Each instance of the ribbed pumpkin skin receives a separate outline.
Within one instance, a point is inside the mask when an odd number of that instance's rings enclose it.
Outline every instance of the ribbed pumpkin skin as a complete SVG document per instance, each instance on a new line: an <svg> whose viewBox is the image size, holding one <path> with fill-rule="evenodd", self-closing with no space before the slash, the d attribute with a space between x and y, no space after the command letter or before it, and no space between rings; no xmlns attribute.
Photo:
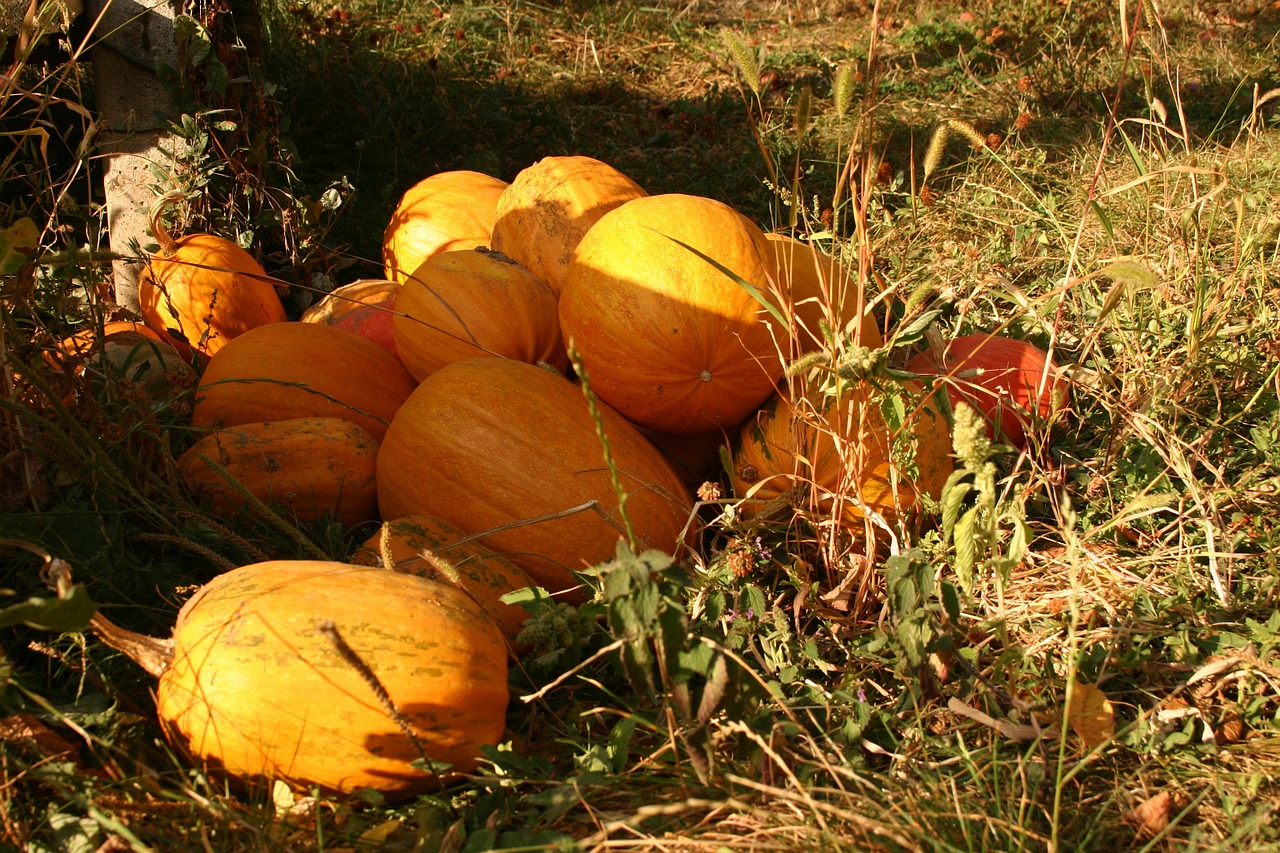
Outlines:
<svg viewBox="0 0 1280 853"><path fill-rule="evenodd" d="M253 328L287 320L283 304L260 264L234 242L212 234L192 234L179 240L174 255L152 255L139 277L138 292L141 313L147 325L175 345L186 344L206 355L212 355L233 339Z"/></svg>
<svg viewBox="0 0 1280 853"><path fill-rule="evenodd" d="M521 171L499 198L493 227L492 248L511 257L547 283L554 293L559 294L574 249L587 232L604 214L630 200L648 195L639 185L612 166L587 156L554 156L544 158Z"/></svg>
<svg viewBox="0 0 1280 853"><path fill-rule="evenodd" d="M483 358L449 364L426 379L404 404L387 433L378 457L378 499L385 518L422 514L437 516L471 533L480 533L518 521L567 510L593 499L610 518L616 516L617 502L594 423L580 387L550 370L507 359ZM671 551L679 543L691 504L687 491L658 451L618 414L602 404L601 415L624 488L630 493L626 508L638 540L646 546ZM586 510L561 518L515 527L485 536L483 544L516 564L540 585L557 592L575 584L570 572L613 558L622 527L609 524L596 511Z"/></svg>
<svg viewBox="0 0 1280 853"><path fill-rule="evenodd" d="M827 323L833 330L840 331L858 315L862 320L849 334L858 333L857 345L873 349L880 347L884 341L872 314L858 314L857 282L850 279L838 260L823 253L812 246L782 234L767 233L768 268L783 292L788 294L790 306L795 318L796 354L818 351L823 347L822 323ZM848 343L852 346L856 341L850 336Z"/></svg>
<svg viewBox="0 0 1280 853"><path fill-rule="evenodd" d="M831 515L839 502L839 517L852 534L862 535L868 508L892 524L916 503L917 495L922 492L938 498L953 468L949 427L940 413L922 405L910 419L915 442L915 459L920 478L913 483L895 469L891 461L892 440L879 408L867 384L859 384L838 398L796 397L779 393L742 427L731 473L735 495L768 502L796 489L792 504L802 510ZM743 510L750 512L753 504L746 504Z"/></svg>
<svg viewBox="0 0 1280 853"><path fill-rule="evenodd" d="M533 363L544 361L562 370L569 364L561 343L556 296L540 279L505 255L490 250L449 251L427 259L403 284L393 325L398 355L411 374L419 381L447 363L485 356L500 356Z"/></svg>
<svg viewBox="0 0 1280 853"><path fill-rule="evenodd" d="M388 280L369 279L356 281L335 289L305 311L300 319L305 322L326 324L354 332L373 341L392 353L396 353L392 320L401 286Z"/></svg>
<svg viewBox="0 0 1280 853"><path fill-rule="evenodd" d="M1065 403L1069 388L1046 352L1028 342L1003 336L978 333L956 337L948 342L942 365L937 364L928 352L918 353L907 362L907 370L923 375L945 375L951 379L945 386L953 408L964 400L984 415L990 423L989 435L994 439L1001 438L1017 449L1025 449L1027 442L1026 427L1031 421L1031 412L1041 419L1047 419L1054 410ZM1037 393L1047 367L1048 371L1043 394Z"/></svg>
<svg viewBox="0 0 1280 853"><path fill-rule="evenodd" d="M236 339L209 361L201 380L192 419L197 427L213 428L301 417L341 417L363 427L380 441L395 412L417 384L397 358L373 342L349 331L322 324L292 322L260 327Z"/></svg>
<svg viewBox="0 0 1280 853"><path fill-rule="evenodd" d="M529 614L523 608L501 602L501 595L535 585L528 575L512 563L474 541L454 545L468 535L454 525L432 516L414 515L385 522L395 571L413 575L435 582L455 586L471 596L493 619L513 648L519 648L516 639ZM383 531L379 530L365 541L351 558L352 563L363 565L381 565L381 542ZM422 556L422 551L429 551L453 567L451 572L442 571L436 564Z"/></svg>
<svg viewBox="0 0 1280 853"><path fill-rule="evenodd" d="M247 500L210 465L206 458L226 469L249 493L268 504L281 503L301 521L318 520L327 510L343 525L352 526L378 518L375 478L378 443L367 430L340 418L300 418L231 427L205 435L179 457L176 465L190 487L208 497L217 511L231 513L247 509Z"/></svg>
<svg viewBox="0 0 1280 853"><path fill-rule="evenodd" d="M634 423L676 435L704 433L738 424L767 399L783 369L778 349L787 345L783 330L776 342L764 308L743 287L673 239L694 247L767 294L766 241L759 228L724 203L696 196L669 194L635 199L606 214L581 241L571 261L560 300L562 334L579 352L598 395Z"/></svg>
<svg viewBox="0 0 1280 853"><path fill-rule="evenodd" d="M304 791L312 786L343 794L368 786L395 800L436 788L436 777L409 764L420 756L412 741L399 729L364 678L319 628L328 619L344 641L375 674L431 759L449 762L462 773L475 767L481 744L496 744L503 733L507 700L507 651L500 634L471 600L454 588L380 569L317 561L274 561L242 567L215 577L186 603L176 618L173 661L160 678L156 698L159 715L169 740L196 759L243 782L280 780Z"/></svg>
<svg viewBox="0 0 1280 853"><path fill-rule="evenodd" d="M419 181L402 196L384 232L383 245L384 272L388 280L401 283L427 258L444 251L465 250L490 244L498 198L508 185L505 181L475 171L458 170L438 173Z"/></svg>

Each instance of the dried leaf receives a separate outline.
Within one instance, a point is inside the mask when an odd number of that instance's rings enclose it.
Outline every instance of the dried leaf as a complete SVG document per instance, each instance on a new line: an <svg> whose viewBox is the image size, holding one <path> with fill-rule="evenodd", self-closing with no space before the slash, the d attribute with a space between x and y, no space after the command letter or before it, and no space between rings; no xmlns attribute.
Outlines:
<svg viewBox="0 0 1280 853"><path fill-rule="evenodd" d="M1077 681L1074 685L1066 709L1068 721L1072 729L1085 743L1091 749L1101 745L1114 736L1115 728L1115 720L1112 706L1104 692L1095 686Z"/></svg>
<svg viewBox="0 0 1280 853"><path fill-rule="evenodd" d="M1125 820L1136 827L1139 837L1144 838L1153 838L1164 832L1168 827L1172 801L1171 795L1167 792L1162 792L1149 798L1125 815Z"/></svg>

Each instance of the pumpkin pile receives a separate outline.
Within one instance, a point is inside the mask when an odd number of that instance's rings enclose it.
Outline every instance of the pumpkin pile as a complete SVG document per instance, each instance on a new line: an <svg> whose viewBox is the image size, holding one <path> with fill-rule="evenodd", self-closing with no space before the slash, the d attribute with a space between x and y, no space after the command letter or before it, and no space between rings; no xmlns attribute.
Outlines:
<svg viewBox="0 0 1280 853"><path fill-rule="evenodd" d="M937 499L953 467L945 398L918 384L832 378L832 370L787 369L815 353L881 348L882 332L840 262L789 236L768 233L722 201L682 194L651 195L607 163L578 156L544 158L507 182L472 172L446 172L424 179L404 194L383 236L384 279L360 281L334 290L296 321L286 320L270 282L242 251L206 235L164 237L144 279L144 317L152 335L201 354L191 440L175 464L189 486L217 514L378 526L347 564L288 562L254 564L216 578L187 603L160 654L158 701L167 732L188 754L239 779L264 778L340 791L370 786L396 796L440 781L418 758L465 773L502 732L508 653L519 653L524 611L502 602L503 594L535 584L574 602L583 596L576 573L610 558L620 538L672 553L696 547L693 492L724 463L742 518L783 510L819 514L872 549L877 529L901 525L924 494ZM1033 422L1048 416L1063 390L1052 363L1030 343L980 334L916 356L907 369L945 384L953 405L964 399L988 415L995 436L1023 448ZM359 589L360 614L348 607Z"/></svg>

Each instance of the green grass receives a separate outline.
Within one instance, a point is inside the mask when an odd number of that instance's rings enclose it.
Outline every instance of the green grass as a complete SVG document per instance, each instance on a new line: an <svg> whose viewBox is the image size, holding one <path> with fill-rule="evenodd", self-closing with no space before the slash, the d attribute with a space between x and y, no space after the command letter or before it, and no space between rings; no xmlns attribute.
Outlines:
<svg viewBox="0 0 1280 853"><path fill-rule="evenodd" d="M178 173L201 193L186 223L241 237L290 288L294 313L320 288L378 274L381 233L400 192L441 169L476 168L507 180L542 156L582 152L613 164L652 192L689 192L725 200L767 227L793 222L859 270L890 341L927 309L939 336L997 329L1051 349L1071 377L1071 405L1020 454L998 455L973 579L957 574L957 544L929 517L903 537L899 556L867 564L818 539L819 517L749 522L706 509L703 547L680 565L622 555L636 582L607 589L570 624L539 616L561 632L514 670L508 736L476 779L406 804L320 800L286 812L264 791L232 792L175 754L160 735L146 677L123 657L47 614L52 631L1 618L0 845L29 850L229 850L433 849L840 850L1280 850L1279 525L1280 395L1280 12L1272 5L1004 2L926 8L848 3L343 3L266 5L263 67L225 91L264 94L259 120L222 129L207 66L191 69L187 135L202 145ZM128 628L164 636L187 593L229 564L301 555L300 537L339 559L368 534L331 525L220 524L187 498L168 460L188 444L186 391L148 400L111 381L93 385L41 365L54 340L105 313L92 149L38 144L47 120L81 133L84 118L43 112L34 93L87 102L92 90L82 67L30 66L0 85L4 175L0 231L28 217L40 232L34 262L0 279L4 387L0 423L0 609L46 595L33 548L65 558L105 613ZM1115 735L1091 749L1065 715L1071 681L1101 687L1111 704ZM849 572L862 573L872 593L864 612L844 613L820 597ZM1026 556L1007 560L1017 520L1032 533ZM641 626L630 613L661 591L661 615ZM895 369L920 345L899 338L885 355ZM672 653L661 673L643 661Z"/></svg>

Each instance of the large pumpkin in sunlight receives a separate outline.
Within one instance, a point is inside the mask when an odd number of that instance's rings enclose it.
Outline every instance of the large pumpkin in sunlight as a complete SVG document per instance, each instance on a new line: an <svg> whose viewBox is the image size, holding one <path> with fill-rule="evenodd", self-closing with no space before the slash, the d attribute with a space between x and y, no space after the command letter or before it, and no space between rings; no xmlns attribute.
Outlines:
<svg viewBox="0 0 1280 853"><path fill-rule="evenodd" d="M415 765L423 755L465 774L477 765L482 745L496 745L504 730L507 701L507 649L499 631L467 595L454 587L378 568L314 561L274 561L245 566L217 576L189 599L178 614L169 661L160 674L155 703L168 740L212 771L243 781L282 781L299 790L350 793L369 787L397 800L436 788L441 776ZM363 666L376 678L388 695L380 700ZM388 704L394 707L408 731L398 725Z"/></svg>
<svg viewBox="0 0 1280 853"><path fill-rule="evenodd" d="M571 260L560 299L561 326L566 342L578 350L597 394L636 424L664 432L682 434L706 433L738 424L767 399L784 369L779 350L787 345L785 330L776 328L752 290L768 295L767 249L765 237L758 227L724 203L691 195L669 194L634 199L606 214L583 238ZM721 267L748 283L745 287Z"/></svg>
<svg viewBox="0 0 1280 853"><path fill-rule="evenodd" d="M838 260L822 252L815 246L778 233L767 233L767 265L793 316L794 340L792 352L798 354L820 350L824 344L824 326L835 334L843 335L845 343L874 349L883 345L882 335L873 315L866 311L867 296Z"/></svg>
<svg viewBox="0 0 1280 853"><path fill-rule="evenodd" d="M374 342L351 331L324 324L291 322L259 327L235 339L209 360L197 391L192 420L197 427L215 428L303 417L336 417L350 420L381 440L396 410L417 384L396 357Z"/></svg>
<svg viewBox="0 0 1280 853"><path fill-rule="evenodd" d="M560 338L556 297L544 282L512 259L496 251L481 249L443 252L428 259L403 283L393 324L398 356L418 381L448 363L485 356L507 357L532 363L547 362L562 370L568 365Z"/></svg>
<svg viewBox="0 0 1280 853"><path fill-rule="evenodd" d="M921 393L918 383L882 393L865 381L846 386L839 395L827 396L813 389L776 394L741 430L731 473L735 496L746 499L742 509L748 515L765 509L793 508L817 518L837 518L852 534L874 536L874 528L882 523L892 526L914 506L922 493L938 499L953 468L949 427L943 415ZM885 410L901 414L902 422L893 427L886 421ZM886 400L884 394L894 394L895 400Z"/></svg>
<svg viewBox="0 0 1280 853"><path fill-rule="evenodd" d="M384 271L388 280L401 284L425 259L441 252L470 249L490 244L498 198L508 185L505 181L482 173L468 170L454 170L434 174L421 180L408 189L400 199L384 232L382 248Z"/></svg>
<svg viewBox="0 0 1280 853"><path fill-rule="evenodd" d="M1068 387L1049 355L1032 343L999 335L978 333L956 337L948 342L940 360L927 350L914 356L907 362L907 369L920 374L945 376L947 392L952 406L965 401L984 415L990 424L989 435L994 439L1004 440L1020 451L1027 446L1027 431L1034 423L1047 419L1067 401Z"/></svg>
<svg viewBox="0 0 1280 853"><path fill-rule="evenodd" d="M630 200L648 194L633 180L606 163L587 156L550 156L542 159L521 171L498 199L493 229L492 248L513 258L545 282L555 293L559 294L574 249L587 232L604 214Z"/></svg>
<svg viewBox="0 0 1280 853"><path fill-rule="evenodd" d="M539 584L555 592L575 585L571 573L612 558L629 522L639 545L671 552L682 542L692 502L684 486L659 452L633 426L606 405L599 405L600 422L627 497L624 520L593 415L580 387L548 369L509 359L482 358L452 363L429 375L402 406L382 442L377 469L379 504L385 518L422 514L437 517L470 533L485 533L482 544L519 566Z"/></svg>

